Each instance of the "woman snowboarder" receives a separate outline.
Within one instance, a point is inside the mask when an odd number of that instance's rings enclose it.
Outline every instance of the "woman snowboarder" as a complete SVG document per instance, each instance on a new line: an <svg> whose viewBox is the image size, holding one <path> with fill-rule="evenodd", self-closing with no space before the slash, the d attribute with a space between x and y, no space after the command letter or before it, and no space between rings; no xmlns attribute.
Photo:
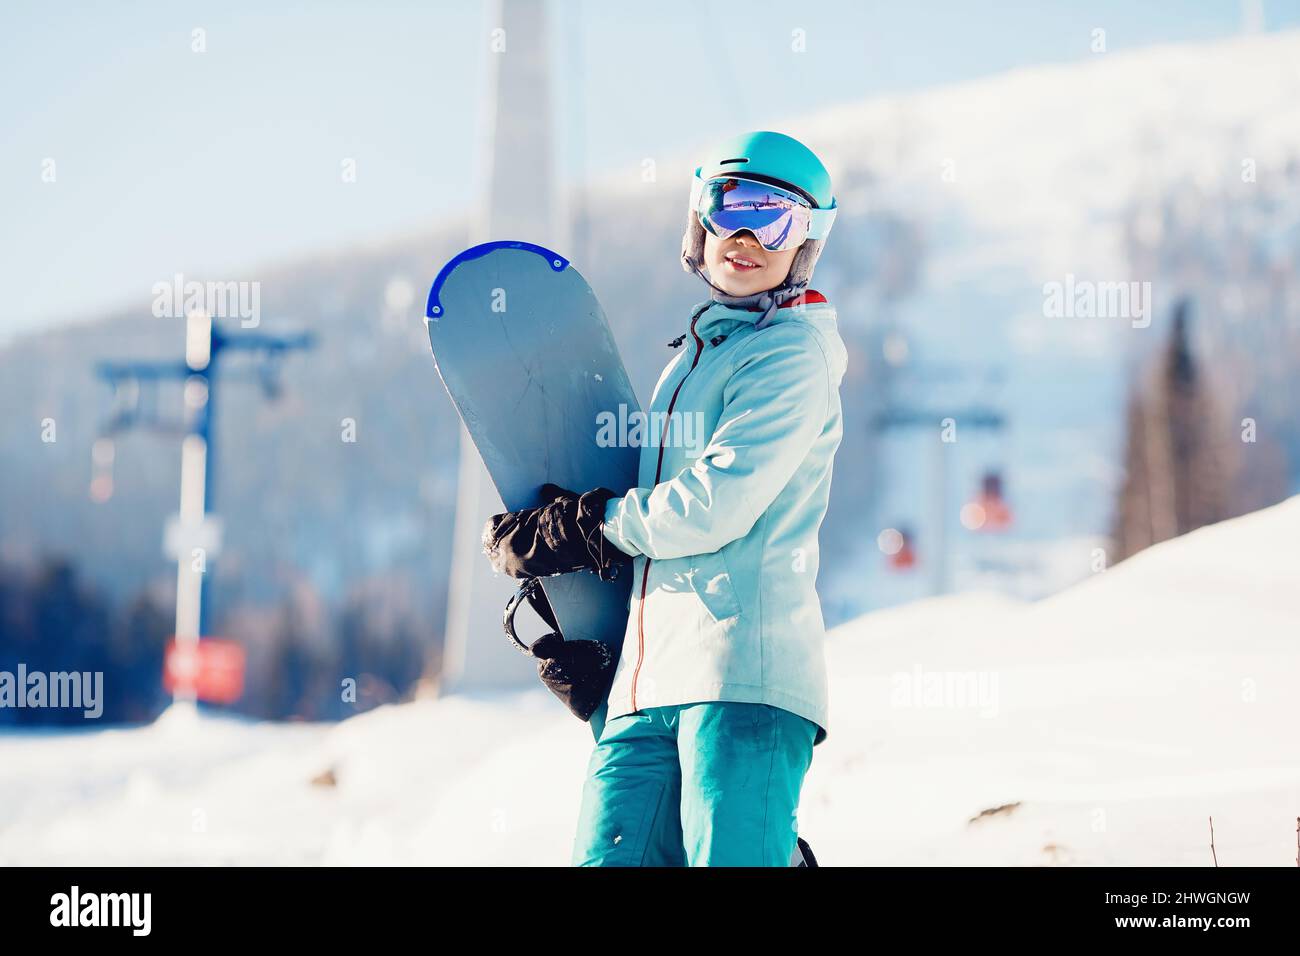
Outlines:
<svg viewBox="0 0 1300 956"><path fill-rule="evenodd" d="M642 446L638 485L621 496L602 488L580 494L547 484L542 507L492 517L483 536L496 569L520 578L586 567L606 575L615 564L631 563L632 585L628 623L616 669L554 634L535 645L543 678L584 720L606 698L609 712L589 764L572 861L576 865L789 865L796 850L798 797L816 745L827 737L828 713L823 619L815 588L819 529L827 507L833 460L843 435L839 389L847 361L833 306L808 285L837 210L829 175L816 154L790 136L767 131L748 133L717 146L695 172L682 251L682 265L710 285L710 299L692 309L687 333L670 344L687 346L668 363L653 392L648 419L663 422L663 432ZM708 436L706 442L674 440L693 433ZM689 415L703 430L679 427Z"/></svg>

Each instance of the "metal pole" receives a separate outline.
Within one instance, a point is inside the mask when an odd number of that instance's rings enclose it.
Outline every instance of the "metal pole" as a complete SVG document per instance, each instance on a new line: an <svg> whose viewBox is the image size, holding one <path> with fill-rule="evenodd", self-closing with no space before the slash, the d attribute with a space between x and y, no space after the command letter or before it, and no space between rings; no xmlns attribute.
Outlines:
<svg viewBox="0 0 1300 956"><path fill-rule="evenodd" d="M940 432L933 458L934 509L933 520L935 524L935 543L934 570L932 587L934 596L946 594L948 583L948 545L947 536L948 458L947 451L948 443L944 441Z"/></svg>
<svg viewBox="0 0 1300 956"><path fill-rule="evenodd" d="M200 433L205 449L205 465L203 475L203 506L198 519L201 526L206 523L208 514L214 511L213 489L215 470L215 440L214 423L216 365L224 340L219 331L213 329L211 339L211 352L208 366L202 373L206 398L199 423ZM211 612L209 606L209 592L210 562L214 555L205 550L203 571L199 582L200 598L200 635L210 635Z"/></svg>

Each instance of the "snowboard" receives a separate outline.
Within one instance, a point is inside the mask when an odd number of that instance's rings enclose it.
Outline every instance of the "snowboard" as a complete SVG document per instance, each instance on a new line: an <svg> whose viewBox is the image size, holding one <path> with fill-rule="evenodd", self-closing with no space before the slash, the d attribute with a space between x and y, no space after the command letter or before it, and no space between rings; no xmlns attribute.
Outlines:
<svg viewBox="0 0 1300 956"><path fill-rule="evenodd" d="M621 494L636 484L640 448L625 441L609 441L610 430L600 424L640 417L640 407L596 295L568 259L541 246L521 241L493 241L466 249L444 265L433 282L427 301L426 323L436 368L506 508L512 511L541 505L540 486L550 481L579 494L602 486ZM626 626L632 575L627 568L613 581L603 581L593 573L581 572L542 578L541 585L565 640L592 639L608 645L616 662ZM588 722L598 740L609 707L603 702Z"/></svg>

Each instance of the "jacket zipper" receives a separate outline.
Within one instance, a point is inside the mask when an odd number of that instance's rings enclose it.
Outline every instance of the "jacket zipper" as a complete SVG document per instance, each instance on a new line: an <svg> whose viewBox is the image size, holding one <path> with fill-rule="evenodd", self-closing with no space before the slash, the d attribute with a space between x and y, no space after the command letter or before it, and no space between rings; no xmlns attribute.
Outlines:
<svg viewBox="0 0 1300 956"><path fill-rule="evenodd" d="M697 365L702 352L703 342L696 333L696 324L701 313L697 313L691 320L690 333L695 342L696 348L690 367L677 384L669 402L660 441L654 484L658 484L660 480L666 439L673 409L679 393L686 379ZM644 635L643 618L649 571L653 560L647 556L644 566L638 609L638 657L632 680L631 691L631 704L633 713L637 711L636 692L637 681L644 658Z"/></svg>

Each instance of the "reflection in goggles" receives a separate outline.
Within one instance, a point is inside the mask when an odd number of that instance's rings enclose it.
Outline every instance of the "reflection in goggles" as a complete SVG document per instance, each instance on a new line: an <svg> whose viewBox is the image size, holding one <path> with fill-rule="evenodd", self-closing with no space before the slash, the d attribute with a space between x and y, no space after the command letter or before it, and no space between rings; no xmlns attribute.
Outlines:
<svg viewBox="0 0 1300 956"><path fill-rule="evenodd" d="M733 178L709 180L702 191L697 211L701 224L713 234L724 239L741 230L750 230L768 251L780 251L796 247L807 237L811 216L809 207L802 199L787 191L771 185Z"/></svg>

